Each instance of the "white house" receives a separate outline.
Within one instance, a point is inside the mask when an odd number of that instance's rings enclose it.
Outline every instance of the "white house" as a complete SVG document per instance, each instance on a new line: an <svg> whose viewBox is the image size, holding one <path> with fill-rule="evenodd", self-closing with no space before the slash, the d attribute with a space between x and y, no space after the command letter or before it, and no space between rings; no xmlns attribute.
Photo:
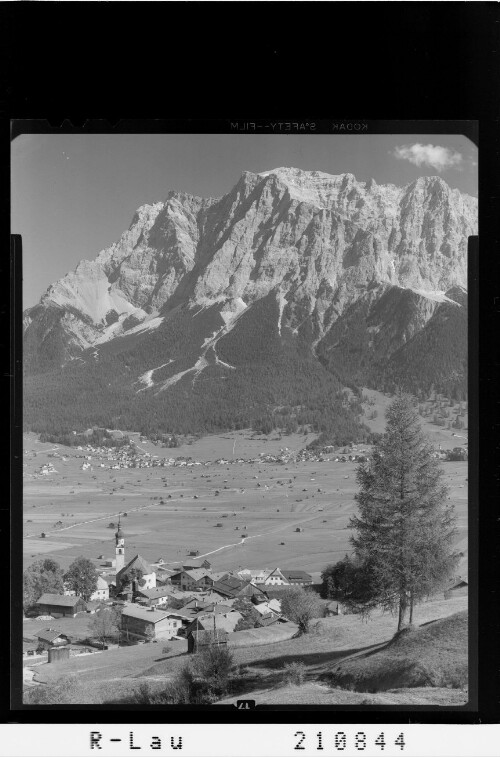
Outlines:
<svg viewBox="0 0 500 757"><path fill-rule="evenodd" d="M97 588L90 597L90 601L104 601L109 599L109 588L108 583L100 575L97 580Z"/></svg>
<svg viewBox="0 0 500 757"><path fill-rule="evenodd" d="M281 585L289 585L289 582L280 570L279 568L271 569L266 568L262 570L243 570L238 572L237 576L243 580L251 580L253 584L260 585L272 586Z"/></svg>

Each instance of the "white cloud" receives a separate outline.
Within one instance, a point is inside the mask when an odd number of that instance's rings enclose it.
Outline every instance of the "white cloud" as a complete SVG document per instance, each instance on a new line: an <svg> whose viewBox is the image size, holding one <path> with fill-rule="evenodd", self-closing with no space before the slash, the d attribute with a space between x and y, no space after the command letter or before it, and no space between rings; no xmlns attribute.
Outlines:
<svg viewBox="0 0 500 757"><path fill-rule="evenodd" d="M445 171L450 168L460 168L462 164L463 160L462 154L445 147L431 144L424 145L419 143L409 145L397 146L392 154L397 158L407 160L417 166L428 166L439 172Z"/></svg>

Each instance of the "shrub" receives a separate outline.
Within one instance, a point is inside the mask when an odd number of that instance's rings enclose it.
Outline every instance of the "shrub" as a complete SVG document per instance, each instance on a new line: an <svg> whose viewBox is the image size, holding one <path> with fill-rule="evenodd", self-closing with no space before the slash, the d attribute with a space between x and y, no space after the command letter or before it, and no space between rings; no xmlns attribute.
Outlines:
<svg viewBox="0 0 500 757"><path fill-rule="evenodd" d="M193 657L192 662L192 671L206 681L213 690L224 692L227 688L228 680L234 664L233 656L229 649L225 646L212 645L207 647Z"/></svg>
<svg viewBox="0 0 500 757"><path fill-rule="evenodd" d="M176 676L166 684L165 688L155 691L147 684L141 684L133 695L133 703L144 705L185 704L209 704L216 700L207 681L197 678L190 664L186 663Z"/></svg>
<svg viewBox="0 0 500 757"><path fill-rule="evenodd" d="M299 686L303 685L306 673L306 666L301 662L292 662L284 665L283 679L285 684Z"/></svg>
<svg viewBox="0 0 500 757"><path fill-rule="evenodd" d="M442 671L440 677L438 686L439 685L446 688L465 688L468 684L468 667L467 663L460 663L453 670L449 669Z"/></svg>
<svg viewBox="0 0 500 757"><path fill-rule="evenodd" d="M320 605L316 593L311 591L306 590L299 586L292 586L283 592L281 600L281 610L284 616L293 622L297 624L301 633L307 633L309 629L310 620L319 616L321 612Z"/></svg>

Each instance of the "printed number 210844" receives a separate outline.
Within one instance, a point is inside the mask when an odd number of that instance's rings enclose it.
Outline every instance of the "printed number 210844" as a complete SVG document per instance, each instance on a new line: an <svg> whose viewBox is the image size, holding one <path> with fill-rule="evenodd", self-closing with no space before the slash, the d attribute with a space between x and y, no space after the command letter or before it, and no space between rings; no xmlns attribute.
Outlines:
<svg viewBox="0 0 500 757"><path fill-rule="evenodd" d="M312 736L302 731L298 731L294 733L295 741L294 749L299 751L304 750L328 751L333 750L337 752L341 752L353 748L360 752L369 749L377 748L383 752L386 748L393 745L404 751L405 745L404 734L403 732L391 737L382 732L376 737L370 740L366 733L362 731L350 734L344 731L339 731L331 735L325 734L321 731Z"/></svg>

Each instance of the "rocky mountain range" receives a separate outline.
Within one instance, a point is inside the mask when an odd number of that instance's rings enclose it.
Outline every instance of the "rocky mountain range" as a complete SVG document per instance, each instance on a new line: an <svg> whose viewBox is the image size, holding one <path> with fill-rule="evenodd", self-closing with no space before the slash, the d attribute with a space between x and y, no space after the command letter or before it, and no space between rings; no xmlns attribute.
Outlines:
<svg viewBox="0 0 500 757"><path fill-rule="evenodd" d="M188 408L192 426L197 412L200 430L248 422L255 414L272 413L274 407L304 407L312 397L338 396L343 386L369 385L390 390L399 383L414 391L438 385L450 393L466 391L467 238L477 232L477 199L450 188L440 177L424 177L404 187L357 181L353 174L332 175L285 167L259 174L245 172L229 193L215 200L171 192L165 201L139 208L121 239L50 286L37 305L24 312L25 405L30 426L47 426L48 411L58 395L61 401L55 422L67 425L103 421L102 415L126 425L155 414L174 431L177 424L172 406ZM432 357L434 353L441 359L441 369ZM82 394L88 409L80 408Z"/></svg>

